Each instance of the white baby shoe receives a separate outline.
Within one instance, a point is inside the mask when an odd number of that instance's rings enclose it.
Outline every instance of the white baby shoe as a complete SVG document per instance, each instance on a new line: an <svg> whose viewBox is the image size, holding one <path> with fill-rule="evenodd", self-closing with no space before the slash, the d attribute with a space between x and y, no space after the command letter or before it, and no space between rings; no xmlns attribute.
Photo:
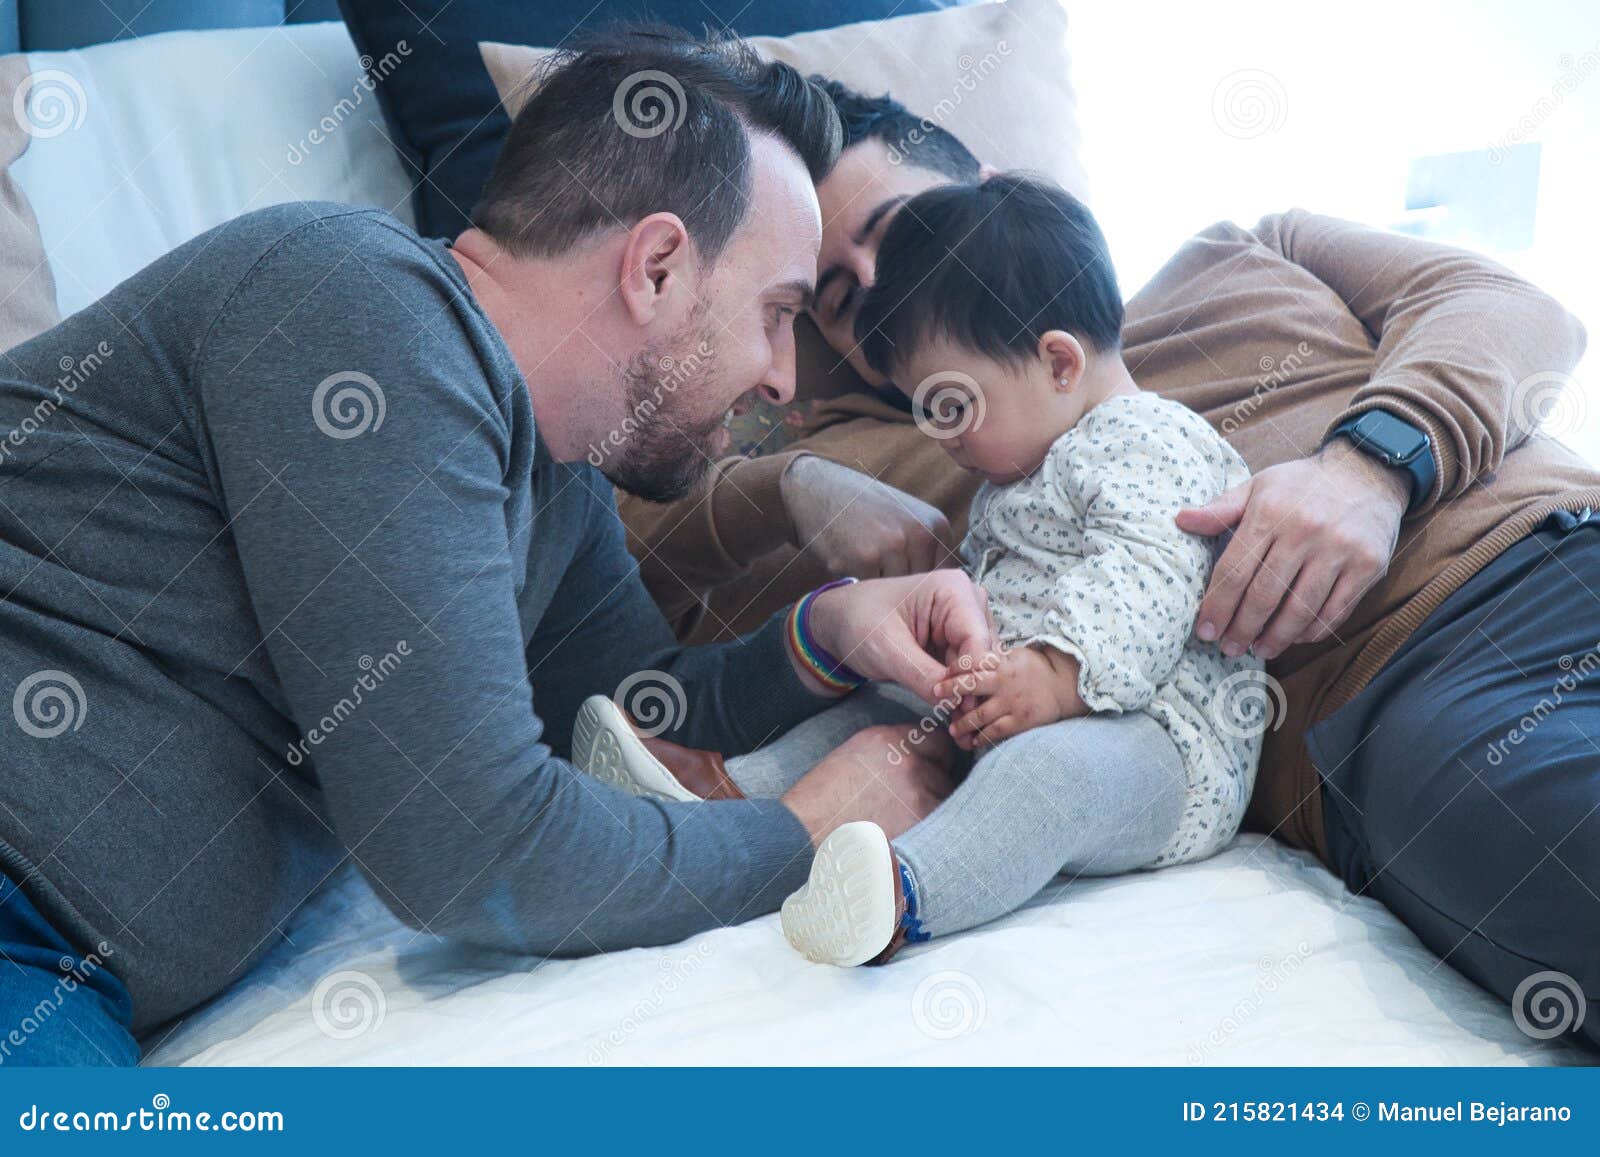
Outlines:
<svg viewBox="0 0 1600 1157"><path fill-rule="evenodd" d="M702 798L686 788L660 760L650 752L636 733L624 712L609 698L603 695L591 695L582 705L575 721L571 750L573 763L586 774L626 792L672 801L695 802Z"/></svg>
<svg viewBox="0 0 1600 1157"><path fill-rule="evenodd" d="M846 967L886 963L907 938L906 901L898 862L884 830L871 821L857 821L841 825L824 840L815 856L807 883L785 900L781 912L782 929L790 944L809 960Z"/></svg>

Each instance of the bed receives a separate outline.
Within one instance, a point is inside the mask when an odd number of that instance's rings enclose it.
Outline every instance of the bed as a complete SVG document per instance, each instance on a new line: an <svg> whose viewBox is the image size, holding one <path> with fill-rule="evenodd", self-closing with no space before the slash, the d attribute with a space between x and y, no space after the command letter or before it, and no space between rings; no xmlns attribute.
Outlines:
<svg viewBox="0 0 1600 1157"><path fill-rule="evenodd" d="M1585 1064L1582 1052L1523 1033L1504 1006L1439 962L1378 903L1351 895L1310 857L1258 836L1243 836L1215 859L1159 873L1056 885L1009 919L905 954L891 968L842 971L808 965L785 946L773 916L666 947L561 962L499 957L415 933L393 918L354 871L333 876L298 913L267 957L225 994L147 1039L147 1065L384 1064L1258 1064ZM36 135L9 173L35 211L59 313L70 313L187 237L238 212L295 197L375 204L410 220L409 185L371 94L360 93L358 54L338 22L271 28L175 33L74 52L32 53L27 64L94 112L69 132ZM337 124L312 142L305 129L337 110Z"/></svg>
<svg viewBox="0 0 1600 1157"><path fill-rule="evenodd" d="M1576 1048L1538 1042L1520 1032L1503 1006L1438 961L1377 902L1352 896L1310 857L1253 835L1212 860L1149 875L1057 885L1012 917L943 942L905 951L890 968L843 970L810 965L786 946L774 916L705 934L677 945L567 961L499 959L412 932L392 917L356 873L336 877L304 908L270 956L227 994L148 1040L146 1064L550 1064L575 1066L673 1064L1539 1065L1584 1063Z"/></svg>

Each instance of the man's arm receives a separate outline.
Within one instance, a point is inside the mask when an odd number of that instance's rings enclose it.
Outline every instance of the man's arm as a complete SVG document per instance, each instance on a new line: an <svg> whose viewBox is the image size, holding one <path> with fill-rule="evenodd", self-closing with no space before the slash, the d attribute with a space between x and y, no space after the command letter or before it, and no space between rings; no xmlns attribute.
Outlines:
<svg viewBox="0 0 1600 1157"><path fill-rule="evenodd" d="M529 648L530 675L550 744L561 750L570 744L570 728L583 699L594 692L612 696L649 731L675 742L734 755L762 746L837 698L813 680L788 643L788 609L784 607L755 631L729 642L697 646L678 646L639 581L634 563L622 545L621 532L605 479L584 467L574 486L583 486L592 501L581 565L572 568L556 593ZM993 646L982 594L961 571L949 569L854 584L827 592L816 600L808 623L816 641L863 677L897 682L927 699L952 659L964 654L974 661Z"/></svg>
<svg viewBox="0 0 1600 1157"><path fill-rule="evenodd" d="M628 547L638 559L644 584L680 637L694 632L711 592L746 575L759 560L789 545L798 548L830 577L876 578L918 573L952 564L955 538L946 515L935 506L887 481L826 456L839 438L830 430L781 453L756 459L730 458L717 463L705 489L671 504L654 504L622 494L617 502L628 531ZM750 594L760 613L769 613L793 593L784 588L758 589ZM878 438L879 471L892 467L897 442ZM889 433L920 438L915 428L873 423Z"/></svg>
<svg viewBox="0 0 1600 1157"><path fill-rule="evenodd" d="M532 432L525 397L496 397L480 365L501 353L476 328L471 304L450 298L419 251L415 271L389 249L379 270L385 289L373 295L372 252L329 268L329 242L307 235L286 242L252 271L207 340L195 370L230 532L291 724L283 739L317 733L309 754L333 830L388 906L412 926L516 952L562 955L668 941L770 909L805 877L810 841L799 820L777 800L675 805L634 797L589 779L551 751L528 687L516 578L530 545L506 517L509 486L531 469ZM317 383L340 371L365 374L386 396L385 418L356 437L335 437L318 426L313 405ZM376 681L367 656L402 654ZM412 326L384 313L403 304L420 322ZM338 252L357 240L340 235Z"/></svg>
<svg viewBox="0 0 1600 1157"><path fill-rule="evenodd" d="M609 482L589 467L574 467L570 488L580 488L589 498L589 514L581 531L586 537L577 562L562 580L528 649L529 674L549 744L562 751L569 747L571 725L584 698L597 692L612 697L643 726L670 741L734 756L762 746L833 701L801 683L786 651L781 620L775 618L744 637L727 643L694 647L680 646L641 583L636 563L623 546L622 530Z"/></svg>
<svg viewBox="0 0 1600 1157"><path fill-rule="evenodd" d="M1254 231L1263 243L1307 270L1336 292L1377 342L1375 371L1328 430L1374 407L1387 410L1427 432L1439 472L1433 492L1408 513L1420 516L1497 469L1504 455L1532 434L1536 416L1519 404L1518 386L1539 373L1571 371L1583 354L1586 339L1582 325L1555 300L1508 269L1479 254L1298 210L1265 218Z"/></svg>
<svg viewBox="0 0 1600 1157"><path fill-rule="evenodd" d="M671 503L654 503L626 494L617 495L617 505L627 530L627 545L638 561L643 582L673 629L681 634L691 624L704 593L743 575L755 560L789 543L793 529L781 490L782 476L801 452L783 452L759 458L728 457L716 463L704 489Z"/></svg>
<svg viewBox="0 0 1600 1157"><path fill-rule="evenodd" d="M1554 300L1494 262L1476 254L1294 210L1264 219L1254 231L1262 243L1305 268L1340 296L1377 341L1375 372L1326 431L1369 409L1385 409L1427 433L1438 473L1432 490L1410 509L1408 479L1337 438L1312 457L1271 467L1204 507L1181 512L1178 525L1196 534L1235 533L1217 566L1199 615L1197 634L1233 655L1252 647L1263 658L1273 658L1289 646L1327 639L1388 567L1403 518L1424 516L1497 468L1504 455L1529 436L1532 415L1521 412L1519 386L1540 373L1569 371L1584 350L1583 328Z"/></svg>

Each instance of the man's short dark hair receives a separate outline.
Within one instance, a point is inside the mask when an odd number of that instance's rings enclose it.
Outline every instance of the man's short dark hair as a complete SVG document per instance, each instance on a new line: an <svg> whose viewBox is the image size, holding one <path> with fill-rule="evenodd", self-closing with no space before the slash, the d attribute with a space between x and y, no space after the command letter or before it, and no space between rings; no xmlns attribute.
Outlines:
<svg viewBox="0 0 1600 1157"><path fill-rule="evenodd" d="M830 98L789 65L764 62L747 44L728 38L699 39L677 28L627 25L596 34L553 56L528 83L538 85L516 118L472 216L473 224L516 255L558 255L602 228L631 226L653 212L674 212L683 222L702 260L713 263L747 214L751 198L750 133L774 134L797 152L815 182L827 176L841 148L842 131Z"/></svg>
<svg viewBox="0 0 1600 1157"><path fill-rule="evenodd" d="M864 296L856 322L856 335L868 364L889 378L918 342L941 337L961 347L1006 362L1016 363L1035 355L1039 338L1049 330L1065 330L1100 351L1118 350L1125 311L1105 238L1089 210L1071 194L1048 182L1016 174L1001 174L981 183L935 187L907 201L886 230L877 255L875 284Z"/></svg>
<svg viewBox="0 0 1600 1157"><path fill-rule="evenodd" d="M924 117L919 117L888 95L870 97L834 80L815 75L810 79L825 90L837 108L844 128L844 149L867 139L881 140L888 147L891 157L956 181L977 181L981 163L956 136Z"/></svg>

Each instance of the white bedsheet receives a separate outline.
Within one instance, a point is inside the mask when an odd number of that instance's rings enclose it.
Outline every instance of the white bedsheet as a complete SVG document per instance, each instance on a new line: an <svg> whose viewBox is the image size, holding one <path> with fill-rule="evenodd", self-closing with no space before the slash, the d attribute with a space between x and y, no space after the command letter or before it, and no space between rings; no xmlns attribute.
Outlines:
<svg viewBox="0 0 1600 1157"><path fill-rule="evenodd" d="M147 1041L150 1064L904 1064L1584 1064L1578 1049L1534 1041L1517 1028L1505 1007L1443 965L1376 902L1351 895L1312 859L1274 842L1247 836L1213 860L1155 873L1055 886L1026 910L982 929L906 952L888 968L843 970L807 964L784 943L774 917L703 935L675 946L548 963L489 956L416 934L394 919L355 873L339 875L292 921L285 940L249 977L211 1005Z"/></svg>

